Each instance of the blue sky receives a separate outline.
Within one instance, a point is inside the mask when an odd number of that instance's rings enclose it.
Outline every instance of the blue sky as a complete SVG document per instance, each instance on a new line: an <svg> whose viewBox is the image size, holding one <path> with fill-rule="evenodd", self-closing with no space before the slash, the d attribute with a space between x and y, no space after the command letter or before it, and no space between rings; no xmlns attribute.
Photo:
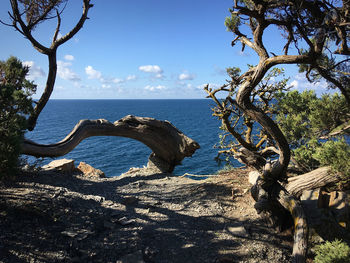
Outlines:
<svg viewBox="0 0 350 263"><path fill-rule="evenodd" d="M85 25L74 38L59 47L57 55L58 63L58 72L54 91L51 98L62 99L111 99L206 98L202 86L208 83L214 87L226 83L225 67L239 67L246 68L247 63L252 64L258 62L255 54L248 48L242 54L240 45L231 48L232 33L226 31L224 24L225 17L229 15L228 9L232 6L233 1L229 0L214 1L210 0L173 1L157 0L122 0L114 1L110 0L98 1L94 0ZM16 56L31 68L29 77L38 85L38 91L34 98L40 97L46 78L48 64L46 56L37 52L26 39L12 28L0 24L0 32L2 39L0 45L0 60L5 60L11 55ZM61 35L67 33L81 16L82 1L75 0L69 2L62 18L62 26ZM40 25L33 34L43 43L49 45L55 26L55 21L51 20ZM299 89L314 87L306 81L304 77L298 73L296 66L287 66L287 76L291 76L290 83ZM265 33L266 45L274 49L280 49L280 34L273 29ZM11 8L8 0L2 0L0 4L0 19L9 22L7 11ZM318 84L319 91L324 91L324 83Z"/></svg>

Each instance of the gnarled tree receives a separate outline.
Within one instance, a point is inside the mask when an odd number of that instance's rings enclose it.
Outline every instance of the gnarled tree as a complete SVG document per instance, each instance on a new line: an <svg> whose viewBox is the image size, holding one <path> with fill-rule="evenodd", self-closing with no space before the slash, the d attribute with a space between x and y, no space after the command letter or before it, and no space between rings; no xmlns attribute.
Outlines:
<svg viewBox="0 0 350 263"><path fill-rule="evenodd" d="M90 2L90 0L83 0L83 10L80 18L75 26L67 33L60 38L59 35L61 28L61 14L64 9L59 7L66 4L67 0L29 0L10 0L12 11L8 13L13 23L6 23L2 21L2 23L15 28L20 33L28 39L36 50L48 57L48 74L44 91L37 102L33 113L29 116L28 125L28 130L32 130L35 128L38 117L48 101L53 91L55 83L57 71L57 48L72 38L83 26L88 17L88 11L93 6ZM46 46L33 36L33 32L39 24L49 19L53 19L57 18L57 25L53 33L53 37L50 46Z"/></svg>
<svg viewBox="0 0 350 263"><path fill-rule="evenodd" d="M127 116L113 124L105 120L81 120L68 135L61 141L55 144L49 145L42 145L25 139L22 146L22 154L45 157L61 156L73 150L82 140L91 136L121 136L136 139L148 146L153 152L149 159L149 163L152 167L156 166L161 172L172 172L175 166L181 163L184 158L190 156L199 148L199 144L185 135L168 122L155 120L156 119ZM28 39L36 50L47 56L49 61L47 78L45 88L33 111L30 114L27 123L27 127L30 131L34 129L39 116L49 99L54 89L57 71L57 63L56 56L58 47L69 40L81 29L88 18L88 11L93 6L90 0L82 0L83 4L83 8L81 16L75 25L69 32L60 37L61 23L61 15L65 8L68 0L10 0L12 10L9 13L11 23L0 22L15 29ZM36 27L41 23L50 19L57 19L57 24L53 33L53 37L50 45L46 46L35 37L33 33Z"/></svg>
<svg viewBox="0 0 350 263"><path fill-rule="evenodd" d="M263 82L266 75L274 66L282 64L295 64L300 65L300 70L305 72L310 81L315 81L318 77L323 77L335 87L339 89L345 98L348 106L350 105L348 78L349 74L344 68L349 60L350 51L348 46L350 26L349 1L316 1L312 0L282 1L268 0L264 1L244 0L234 2L234 6L230 9L231 17L226 18L225 25L234 35L233 46L239 41L242 45L242 51L247 46L253 50L259 58L258 64L250 67L242 74L238 68L228 69L231 79L228 83L217 89L205 88L208 94L217 104L214 114L220 117L225 130L235 138L241 148L231 147L225 150L232 151L237 159L259 171L260 177L252 189L252 194L256 202L255 206L259 212L269 213L273 217L280 217L287 211L293 216L295 230L294 237L293 258L294 262L304 262L307 249L308 228L304 211L293 189L285 187L287 170L291 159L291 152L289 142L273 118L268 103L272 93L279 89L284 89L283 85L272 86ZM272 53L264 42L263 37L264 32L272 28L281 30L285 42L279 54ZM261 132L259 140L254 140L252 136L252 128L255 123L259 123ZM237 124L245 124L246 129L242 131L236 130ZM219 93L227 93L222 101L217 98ZM322 170L318 175L319 179L324 178L326 173ZM313 188L316 184L306 185L304 176L304 188ZM317 180L325 183L327 181ZM248 35L242 32L249 32Z"/></svg>

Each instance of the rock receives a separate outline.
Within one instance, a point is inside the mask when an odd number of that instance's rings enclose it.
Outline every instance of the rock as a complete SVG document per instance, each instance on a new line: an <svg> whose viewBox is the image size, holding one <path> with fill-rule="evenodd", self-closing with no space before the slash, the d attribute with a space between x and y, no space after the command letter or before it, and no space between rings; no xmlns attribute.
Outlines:
<svg viewBox="0 0 350 263"><path fill-rule="evenodd" d="M86 200L92 200L96 202L101 203L105 201L105 198L101 196L95 195L84 195L82 198Z"/></svg>
<svg viewBox="0 0 350 263"><path fill-rule="evenodd" d="M80 241L88 237L88 235L94 234L93 233L91 230L87 229L76 229L78 230L72 229L68 229L66 230L61 232L62 235L67 236L72 238L76 238Z"/></svg>
<svg viewBox="0 0 350 263"><path fill-rule="evenodd" d="M125 226L133 223L135 221L131 219L129 220L125 217L123 217L119 219L118 220L117 222L123 226Z"/></svg>
<svg viewBox="0 0 350 263"><path fill-rule="evenodd" d="M250 172L248 176L249 176L249 179L248 180L251 185L255 185L255 184L258 179L260 175L259 172L255 171L251 171L253 172Z"/></svg>
<svg viewBox="0 0 350 263"><path fill-rule="evenodd" d="M146 213L151 213L155 212L155 207L149 207L146 211L148 212Z"/></svg>
<svg viewBox="0 0 350 263"><path fill-rule="evenodd" d="M89 229L81 229L80 231L79 229L79 234L77 238L77 240L79 240L80 241L85 239L90 235L94 234L94 232Z"/></svg>
<svg viewBox="0 0 350 263"><path fill-rule="evenodd" d="M247 237L249 236L246 230L243 225L239 225L235 226L229 227L227 229L229 233L235 236L242 237Z"/></svg>
<svg viewBox="0 0 350 263"><path fill-rule="evenodd" d="M144 263L142 251L140 250L136 252L135 253L126 255L121 258L115 262L118 263Z"/></svg>
<svg viewBox="0 0 350 263"><path fill-rule="evenodd" d="M75 169L74 160L70 159L58 159L60 160L55 160L46 165L45 165L41 168L45 171L57 170L68 174L73 173Z"/></svg>
<svg viewBox="0 0 350 263"><path fill-rule="evenodd" d="M59 188L58 188L52 196L52 198L56 198L60 196L61 195L62 195L67 192L67 189L62 187L61 187Z"/></svg>
<svg viewBox="0 0 350 263"><path fill-rule="evenodd" d="M88 164L84 162L80 162L77 168L80 171L86 176L96 177L100 178L104 178L106 177L104 173L104 172L99 169L97 169Z"/></svg>
<svg viewBox="0 0 350 263"><path fill-rule="evenodd" d="M76 237L78 234L76 231L68 230L64 230L66 231L62 231L61 234L72 238Z"/></svg>

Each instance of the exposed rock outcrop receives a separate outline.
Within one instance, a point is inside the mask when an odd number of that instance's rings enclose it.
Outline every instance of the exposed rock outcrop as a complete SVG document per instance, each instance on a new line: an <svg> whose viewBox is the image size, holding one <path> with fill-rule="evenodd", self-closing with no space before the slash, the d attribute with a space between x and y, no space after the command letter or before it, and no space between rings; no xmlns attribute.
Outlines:
<svg viewBox="0 0 350 263"><path fill-rule="evenodd" d="M106 177L104 172L99 169L97 169L88 164L84 162L80 162L77 168L77 170L81 172L86 176L97 177L101 178L105 178Z"/></svg>

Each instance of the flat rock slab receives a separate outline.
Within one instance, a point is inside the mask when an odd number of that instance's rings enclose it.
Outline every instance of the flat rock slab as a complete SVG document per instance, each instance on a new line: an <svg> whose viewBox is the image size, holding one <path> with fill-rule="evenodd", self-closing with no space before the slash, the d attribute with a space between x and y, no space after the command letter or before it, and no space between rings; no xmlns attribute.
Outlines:
<svg viewBox="0 0 350 263"><path fill-rule="evenodd" d="M75 170L74 160L70 159L58 159L60 160L55 160L46 165L45 165L41 168L45 171L49 171L54 170L60 171L66 173L73 173Z"/></svg>

